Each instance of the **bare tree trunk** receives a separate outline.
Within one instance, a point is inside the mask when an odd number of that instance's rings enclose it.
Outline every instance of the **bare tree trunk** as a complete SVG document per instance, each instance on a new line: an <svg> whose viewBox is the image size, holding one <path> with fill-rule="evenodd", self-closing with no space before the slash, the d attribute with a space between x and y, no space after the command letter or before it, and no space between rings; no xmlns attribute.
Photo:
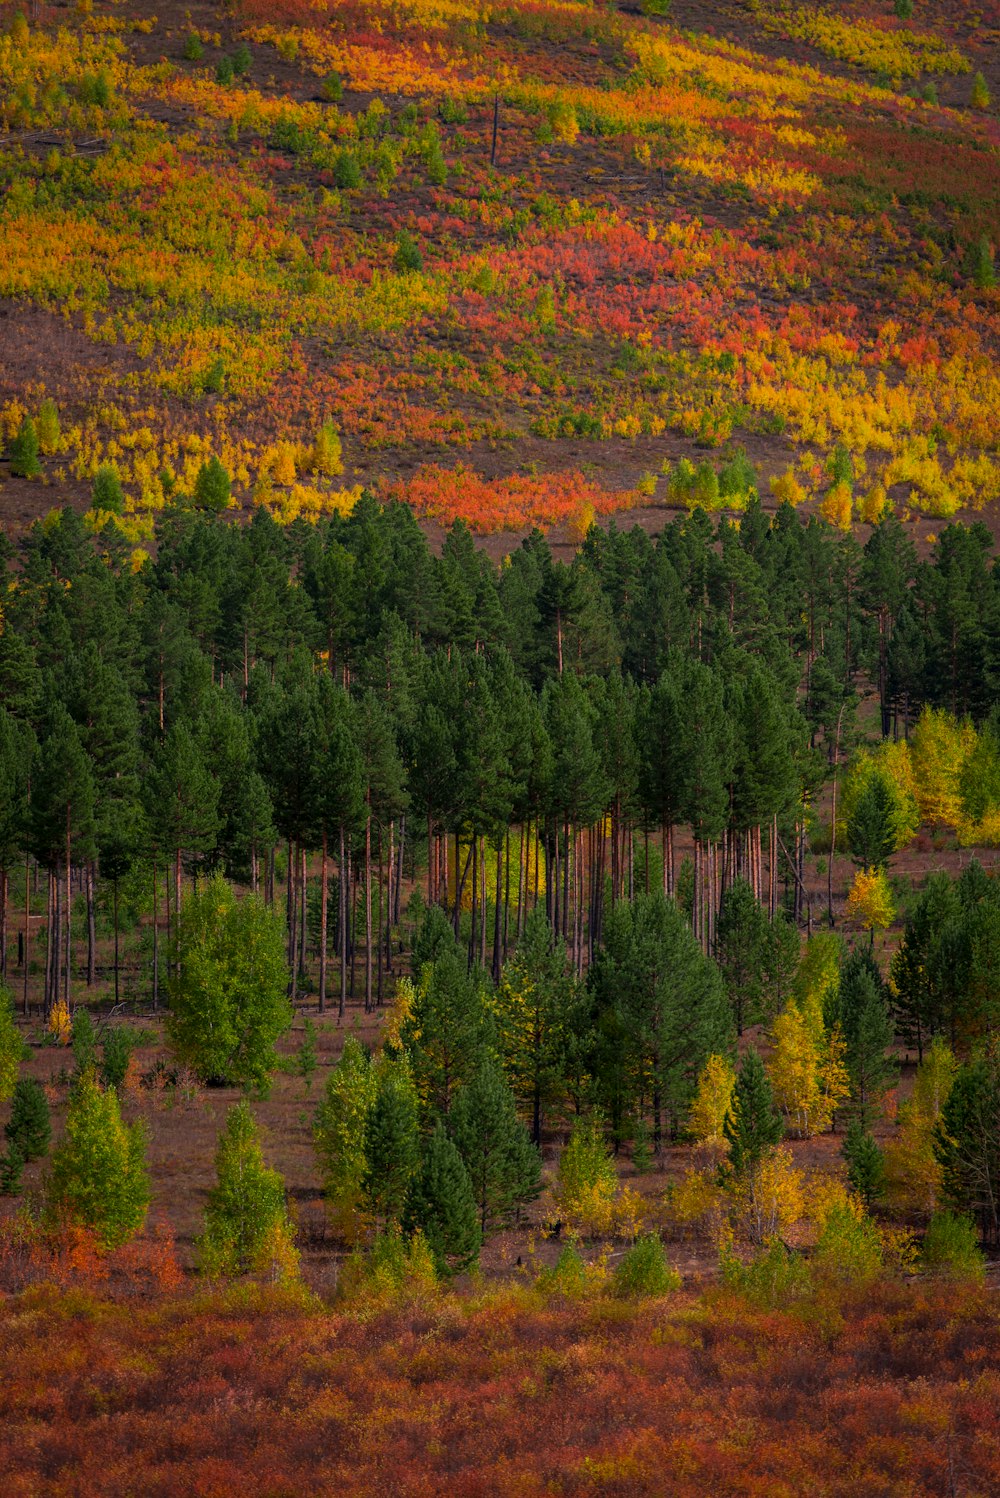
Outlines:
<svg viewBox="0 0 1000 1498"><path fill-rule="evenodd" d="M95 981L96 943L96 921L94 875L94 866L92 861L88 859L85 869L88 934L87 985L92 986Z"/></svg>
<svg viewBox="0 0 1000 1498"><path fill-rule="evenodd" d="M71 997L72 919L72 896L71 825L71 808L68 803L66 819L65 857L66 879L65 942L65 985L64 990L67 1009L70 1009Z"/></svg>
<svg viewBox="0 0 1000 1498"><path fill-rule="evenodd" d="M345 829L342 823L339 829L338 913L338 939L340 963L340 987L338 1021L343 1019L346 1005L347 983L347 886Z"/></svg>
<svg viewBox="0 0 1000 1498"><path fill-rule="evenodd" d="M389 848L386 869L386 901L385 946L386 969L391 975L392 969L392 934L394 901L395 823L394 819L390 819L389 832Z"/></svg>
<svg viewBox="0 0 1000 1498"><path fill-rule="evenodd" d="M371 816L370 808L366 820L365 843L365 921L366 943L365 974L365 1013L371 1012L372 1002L373 953L372 948L371 851Z"/></svg>
<svg viewBox="0 0 1000 1498"><path fill-rule="evenodd" d="M24 960L23 983L23 1013L26 1018L29 1013L29 978L30 964L29 957L30 921L30 856L26 851L25 860L25 896L24 919Z"/></svg>
<svg viewBox="0 0 1000 1498"><path fill-rule="evenodd" d="M288 889L289 941L290 997L293 1005L296 1001L298 988L298 919L300 905L297 888L297 879L299 863L297 845L294 849L289 839Z"/></svg>
<svg viewBox="0 0 1000 1498"><path fill-rule="evenodd" d="M322 836L321 861L320 928L319 981L318 1007L320 1013L324 1013L326 1002L328 915L328 833L324 825Z"/></svg>

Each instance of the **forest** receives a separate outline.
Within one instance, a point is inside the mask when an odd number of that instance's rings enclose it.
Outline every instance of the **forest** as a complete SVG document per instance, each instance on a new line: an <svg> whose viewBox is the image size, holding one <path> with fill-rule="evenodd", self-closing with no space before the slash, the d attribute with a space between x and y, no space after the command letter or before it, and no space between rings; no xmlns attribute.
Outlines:
<svg viewBox="0 0 1000 1498"><path fill-rule="evenodd" d="M497 0L167 0L0 0L0 1473L4 1494L670 1494L984 1497L1000 1489L1000 1353L1000 658L998 289L1000 13L995 0Z"/></svg>

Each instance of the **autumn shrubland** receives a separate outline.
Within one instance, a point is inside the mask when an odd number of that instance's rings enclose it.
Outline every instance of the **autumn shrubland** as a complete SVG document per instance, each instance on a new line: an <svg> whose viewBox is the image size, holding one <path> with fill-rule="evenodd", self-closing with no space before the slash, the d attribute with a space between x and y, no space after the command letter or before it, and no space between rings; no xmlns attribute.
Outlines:
<svg viewBox="0 0 1000 1498"><path fill-rule="evenodd" d="M742 510L748 487L719 477L745 447L759 466L755 487L818 508L839 526L990 510L1000 493L996 462L996 133L988 21L952 4L897 16L889 6L857 5L848 13L781 3L635 10L587 5L254 5L225 10L89 6L29 22L6 4L0 66L4 87L0 261L9 332L0 369L0 429L12 460L6 506L26 520L67 496L86 505L98 473L113 468L122 486L123 522L138 547L149 538L152 517L192 490L203 461L217 455L234 482L229 504L263 503L284 522L350 510L361 486L408 500L426 520L514 533L538 523L574 538L595 518L654 504ZM46 410L41 457L20 464L14 445ZM850 477L834 472L840 450L851 455Z"/></svg>

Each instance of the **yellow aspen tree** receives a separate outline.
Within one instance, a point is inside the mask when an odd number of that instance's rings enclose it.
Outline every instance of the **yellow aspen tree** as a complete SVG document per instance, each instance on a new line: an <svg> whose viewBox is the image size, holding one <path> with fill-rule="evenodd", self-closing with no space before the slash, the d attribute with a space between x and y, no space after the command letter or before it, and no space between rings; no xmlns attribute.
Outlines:
<svg viewBox="0 0 1000 1498"><path fill-rule="evenodd" d="M886 930L891 924L896 912L885 873L881 870L859 870L847 900L846 913L848 919L859 923L863 929L871 932L873 937L876 930Z"/></svg>
<svg viewBox="0 0 1000 1498"><path fill-rule="evenodd" d="M689 1118L689 1128L699 1144L720 1144L724 1142L723 1126L730 1108L736 1076L733 1066L726 1058L718 1055L711 1055L707 1059L699 1075Z"/></svg>

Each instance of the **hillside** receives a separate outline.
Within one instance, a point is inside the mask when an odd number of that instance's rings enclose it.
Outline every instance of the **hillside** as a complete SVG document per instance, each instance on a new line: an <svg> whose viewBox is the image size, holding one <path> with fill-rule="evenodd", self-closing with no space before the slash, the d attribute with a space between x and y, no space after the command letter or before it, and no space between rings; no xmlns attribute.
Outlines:
<svg viewBox="0 0 1000 1498"><path fill-rule="evenodd" d="M1000 313L993 263L1000 195L996 4L857 5L815 9L783 3L606 5L419 0L175 6L82 0L74 7L36 7L30 27L5 4L0 52L0 423L8 440L47 400L41 481L8 476L0 489L0 517L15 529L67 499L84 509L99 465L113 464L125 488L129 539L142 546L156 510L190 489L206 452L218 454L234 482L234 504L264 503L281 520L349 509L360 485L409 499L421 517L494 533L539 524L578 538L593 517L628 511L658 530L664 505L740 509L755 480L764 496L821 506L837 525L876 519L889 503L923 541L944 517L990 508L1000 496L1000 386L995 363Z"/></svg>

